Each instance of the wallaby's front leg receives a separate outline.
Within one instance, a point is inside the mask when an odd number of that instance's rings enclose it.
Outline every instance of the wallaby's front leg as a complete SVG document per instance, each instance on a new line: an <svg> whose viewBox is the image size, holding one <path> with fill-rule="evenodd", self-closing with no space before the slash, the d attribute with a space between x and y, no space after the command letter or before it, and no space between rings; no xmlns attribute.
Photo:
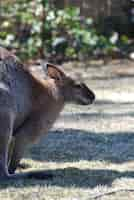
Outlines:
<svg viewBox="0 0 134 200"><path fill-rule="evenodd" d="M11 161L12 156L15 144L15 138L13 136L9 145L8 152L8 167Z"/></svg>
<svg viewBox="0 0 134 200"><path fill-rule="evenodd" d="M20 136L17 132L18 135L15 137L14 141L14 145L12 147L14 148L10 151L12 151L11 155L11 159L9 163L9 173L12 174L14 173L19 164L21 159L22 159L24 153L28 146L29 146L30 142L28 139L27 135L26 135L27 132L24 133L26 134L23 134L21 132Z"/></svg>
<svg viewBox="0 0 134 200"><path fill-rule="evenodd" d="M1 108L0 119L0 125L1 123L0 128L0 180L3 179L4 179L9 176L8 171L8 150L12 135L13 123L14 119L12 114L10 112L3 110L3 113Z"/></svg>
<svg viewBox="0 0 134 200"><path fill-rule="evenodd" d="M24 153L29 146L35 142L37 137L38 137L38 125L37 120L39 119L34 119L36 118L32 116L32 117L27 120L16 132L14 138L14 144L12 145L13 149L11 147L11 151L8 153L12 156L11 157L9 164L9 170L10 174L13 174L18 166L20 161L22 158Z"/></svg>
<svg viewBox="0 0 134 200"><path fill-rule="evenodd" d="M15 179L22 178L35 178L39 179L52 178L52 174L47 174L46 172L42 171L37 171L25 173L21 173L17 174L14 173L19 164L20 161L23 156L23 155L25 151L28 147L31 144L35 143L35 142L38 138L40 134L38 133L40 132L39 125L36 118L32 118L30 119L24 123L24 124L16 133L14 147L11 160L9 167L9 171L11 175L12 178L17 178Z"/></svg>
<svg viewBox="0 0 134 200"><path fill-rule="evenodd" d="M23 152L24 146L22 147L22 151L20 150L19 150L21 146L19 146L23 143L20 141L20 145L18 145L19 143L19 139L18 142L16 142L15 137L12 137L12 140L9 146L8 161L8 170L10 174L13 174L18 166L19 168L24 169L28 168L28 164L21 163L21 165L19 162L21 159L23 155ZM18 151L19 153L21 155L18 155ZM20 153L21 151L22 153ZM13 155L15 156L12 156Z"/></svg>

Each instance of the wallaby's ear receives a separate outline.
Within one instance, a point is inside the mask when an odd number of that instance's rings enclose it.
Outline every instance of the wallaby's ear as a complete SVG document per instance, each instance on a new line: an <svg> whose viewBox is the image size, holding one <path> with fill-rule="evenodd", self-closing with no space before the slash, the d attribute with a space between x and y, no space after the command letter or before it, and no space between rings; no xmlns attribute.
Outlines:
<svg viewBox="0 0 134 200"><path fill-rule="evenodd" d="M52 78L56 80L63 80L65 76L65 73L56 66L52 64L48 63L47 64L47 73L50 78Z"/></svg>

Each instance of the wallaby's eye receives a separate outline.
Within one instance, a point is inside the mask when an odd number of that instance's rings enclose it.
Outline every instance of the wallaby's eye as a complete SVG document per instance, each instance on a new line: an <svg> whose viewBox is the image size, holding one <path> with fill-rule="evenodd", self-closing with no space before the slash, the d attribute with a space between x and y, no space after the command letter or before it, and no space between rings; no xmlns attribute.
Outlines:
<svg viewBox="0 0 134 200"><path fill-rule="evenodd" d="M62 80L58 77L55 77L56 82L57 81L58 81Z"/></svg>
<svg viewBox="0 0 134 200"><path fill-rule="evenodd" d="M60 77L57 76L55 77L52 76L51 78L57 81L60 81Z"/></svg>

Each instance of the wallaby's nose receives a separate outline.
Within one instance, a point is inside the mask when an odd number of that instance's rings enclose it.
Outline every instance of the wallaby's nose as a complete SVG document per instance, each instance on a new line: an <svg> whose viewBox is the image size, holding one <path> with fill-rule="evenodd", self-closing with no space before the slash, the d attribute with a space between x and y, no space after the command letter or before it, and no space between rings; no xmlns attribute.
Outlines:
<svg viewBox="0 0 134 200"><path fill-rule="evenodd" d="M95 95L91 90L91 97L90 95L91 99L91 103L93 103L95 100Z"/></svg>
<svg viewBox="0 0 134 200"><path fill-rule="evenodd" d="M94 92L90 89L84 84L82 82L81 86L82 84L82 88L83 88L88 99L90 99L90 101L92 104L95 100L95 96Z"/></svg>
<svg viewBox="0 0 134 200"><path fill-rule="evenodd" d="M88 94L90 101L90 103L93 103L95 100L95 96L94 92L89 89L89 93Z"/></svg>

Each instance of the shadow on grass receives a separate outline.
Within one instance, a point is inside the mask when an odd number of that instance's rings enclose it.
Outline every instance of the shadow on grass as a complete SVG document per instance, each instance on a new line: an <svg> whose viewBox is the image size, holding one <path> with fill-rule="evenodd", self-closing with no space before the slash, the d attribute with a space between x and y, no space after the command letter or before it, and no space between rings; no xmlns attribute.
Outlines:
<svg viewBox="0 0 134 200"><path fill-rule="evenodd" d="M126 106L130 107L130 106L134 105L134 102L132 101L121 102L109 100L104 100L106 99L102 100L96 100L94 104L97 105L101 106L104 105L105 106L106 105L119 106Z"/></svg>
<svg viewBox="0 0 134 200"><path fill-rule="evenodd" d="M98 112L94 113L84 113L86 112L75 114L76 115L72 114L64 114L63 118L61 119L67 120L71 122L72 122L72 119L75 123L74 119L75 120L78 118L84 120L88 120L93 119L95 118L96 120L101 119L109 119L127 117L134 117L134 112L128 111L130 112L125 111L127 112L122 113L124 112L116 113L110 113L104 112L96 113Z"/></svg>
<svg viewBox="0 0 134 200"><path fill-rule="evenodd" d="M12 184L12 187L20 188L27 187L33 187L39 185L46 187L46 185L49 186L58 186L63 187L86 188L93 188L97 186L97 185L101 185L111 187L112 183L115 179L121 178L125 178L134 177L134 171L124 172L119 172L115 170L100 170L102 169L94 170L87 169L81 170L82 169L68 167L68 168L61 169L57 169L42 171L46 173L47 174L48 173L53 175L53 179L42 180L28 179L23 180L13 181L4 182L0 184L0 189L3 189L11 186Z"/></svg>
<svg viewBox="0 0 134 200"><path fill-rule="evenodd" d="M34 160L42 161L63 162L70 162L83 160L92 161L105 161L113 163L121 163L129 161L134 160L134 132L116 132L105 134L107 133L100 133L90 132L82 130L72 129L66 129L64 130L52 131L45 137L41 140L41 142L30 149L30 154L26 155L28 156Z"/></svg>
<svg viewBox="0 0 134 200"><path fill-rule="evenodd" d="M77 122L76 119L87 120L89 121L93 119L99 120L100 119L113 119L125 117L134 117L134 102L119 102L107 100L98 100L94 102L94 107L99 108L99 112L96 108L95 112L89 112L90 108L91 107L87 108L86 112L68 113L66 113L62 114L59 120L59 121L63 121L64 120L66 124L66 122L65 120L76 123Z"/></svg>
<svg viewBox="0 0 134 200"><path fill-rule="evenodd" d="M120 73L119 75L119 73L116 75L111 76L113 75L110 76L95 76L91 77L92 80L96 80L97 81L102 80L104 81L107 80L105 81L110 80L117 80L129 78L130 79L134 79L134 74L126 74L128 73L124 74Z"/></svg>

